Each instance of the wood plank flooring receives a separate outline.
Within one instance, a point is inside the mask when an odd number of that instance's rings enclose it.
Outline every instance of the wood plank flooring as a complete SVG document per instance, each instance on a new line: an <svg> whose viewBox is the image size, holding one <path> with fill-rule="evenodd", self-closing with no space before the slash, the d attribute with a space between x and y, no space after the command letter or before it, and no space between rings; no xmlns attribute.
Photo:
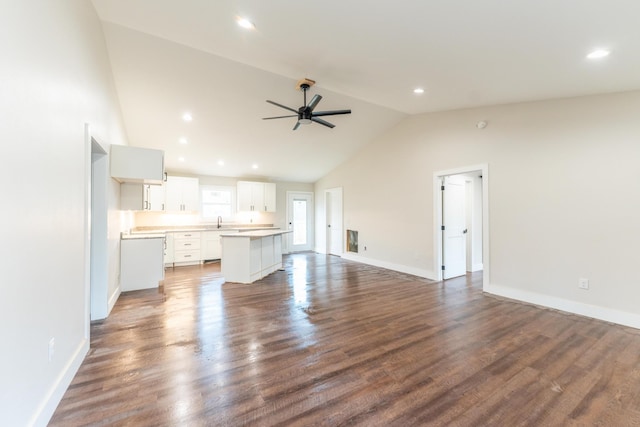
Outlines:
<svg viewBox="0 0 640 427"><path fill-rule="evenodd" d="M91 326L91 350L51 420L50 426L240 426L244 425L267 426L353 425L374 426L640 426L640 334L637 330L493 297L481 293L481 273L437 283L400 273L312 253L284 256L285 268L252 285L223 283L218 264L168 269L161 289L123 293L108 320Z"/></svg>

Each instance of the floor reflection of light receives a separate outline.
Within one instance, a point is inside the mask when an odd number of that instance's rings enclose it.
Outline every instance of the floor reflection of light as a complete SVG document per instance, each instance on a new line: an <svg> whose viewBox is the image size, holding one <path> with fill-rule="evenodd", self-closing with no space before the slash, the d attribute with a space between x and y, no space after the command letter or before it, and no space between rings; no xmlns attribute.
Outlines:
<svg viewBox="0 0 640 427"><path fill-rule="evenodd" d="M307 262L306 258L293 258L293 272L292 276L293 284L294 299L295 303L307 303Z"/></svg>

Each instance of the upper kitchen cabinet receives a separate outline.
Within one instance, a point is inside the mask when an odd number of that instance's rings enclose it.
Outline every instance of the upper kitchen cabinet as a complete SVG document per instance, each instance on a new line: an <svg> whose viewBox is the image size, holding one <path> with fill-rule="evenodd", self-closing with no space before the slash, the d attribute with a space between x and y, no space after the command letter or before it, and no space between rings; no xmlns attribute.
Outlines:
<svg viewBox="0 0 640 427"><path fill-rule="evenodd" d="M199 211L199 183L198 178L183 177L175 176L167 176L165 184L165 210L169 212L174 211L174 212Z"/></svg>
<svg viewBox="0 0 640 427"><path fill-rule="evenodd" d="M160 150L120 145L112 145L110 151L110 162L111 176L120 182L126 182L150 184L162 184L164 179L164 152Z"/></svg>
<svg viewBox="0 0 640 427"><path fill-rule="evenodd" d="M253 182L245 181L238 181L237 186L237 191L238 211L251 211L272 212L276 212L276 184L274 183Z"/></svg>
<svg viewBox="0 0 640 427"><path fill-rule="evenodd" d="M129 183L124 183L120 184L121 209L125 210L148 211L156 211L160 212L165 210L165 195L164 186L160 185L153 185Z"/></svg>

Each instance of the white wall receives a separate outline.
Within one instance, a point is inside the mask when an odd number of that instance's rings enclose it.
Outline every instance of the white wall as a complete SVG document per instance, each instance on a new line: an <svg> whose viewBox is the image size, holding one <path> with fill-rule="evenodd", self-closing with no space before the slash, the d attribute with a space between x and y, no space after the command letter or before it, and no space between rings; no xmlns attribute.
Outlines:
<svg viewBox="0 0 640 427"><path fill-rule="evenodd" d="M3 344L0 354L0 426L45 425L89 346L84 333L87 327L84 273L85 219L85 123L89 123L95 138L104 144L126 143L101 28L91 3L85 0L15 0L3 2L0 16L2 64L0 68L0 154L4 166L0 169L2 204L2 245L0 251L0 293L0 340ZM118 234L117 188L112 183L109 190L109 273L110 287L117 286L118 258L113 256L119 245L113 238ZM48 342L55 337L55 351L52 361L48 362Z"/></svg>
<svg viewBox="0 0 640 427"><path fill-rule="evenodd" d="M490 220L490 283L484 283L486 291L639 327L640 272L635 265L640 232L640 170L637 165L640 156L640 92L626 93L509 105L420 115L407 118L353 158L315 184L316 199L320 202L325 188L344 187L344 227L359 231L360 244L369 246L364 262L392 264L401 270L423 272L428 278L433 264L433 172L487 163L491 175L488 205ZM580 277L590 278L591 290L580 290L577 286ZM317 224L323 223L324 207L318 202L316 212ZM479 120L487 120L489 124L483 131L474 127Z"/></svg>

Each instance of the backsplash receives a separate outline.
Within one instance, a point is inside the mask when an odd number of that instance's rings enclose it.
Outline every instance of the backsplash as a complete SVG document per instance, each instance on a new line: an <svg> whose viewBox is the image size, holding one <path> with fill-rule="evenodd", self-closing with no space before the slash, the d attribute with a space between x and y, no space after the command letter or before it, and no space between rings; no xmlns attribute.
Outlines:
<svg viewBox="0 0 640 427"><path fill-rule="evenodd" d="M152 212L135 212L134 224L132 228L161 227L172 227L198 225L207 225L216 224L217 220L203 220L199 213L174 213ZM222 224L228 224L254 226L264 224L273 224L275 219L275 214L271 213L255 212L243 212L235 214L232 218L222 218Z"/></svg>

